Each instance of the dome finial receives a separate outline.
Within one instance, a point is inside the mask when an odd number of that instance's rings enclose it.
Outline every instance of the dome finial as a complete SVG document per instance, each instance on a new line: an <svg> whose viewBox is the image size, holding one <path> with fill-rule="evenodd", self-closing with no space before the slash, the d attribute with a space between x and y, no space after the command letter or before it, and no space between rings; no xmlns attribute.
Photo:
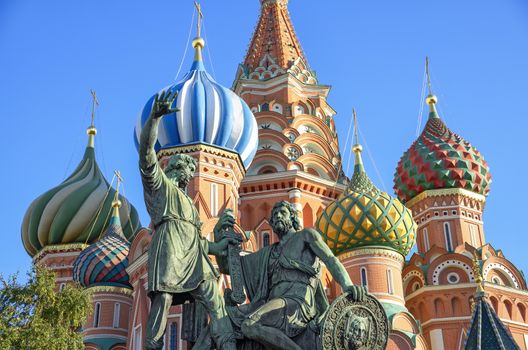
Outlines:
<svg viewBox="0 0 528 350"><path fill-rule="evenodd" d="M477 285L475 296L475 297L480 298L486 295L483 286L483 278L480 267L478 258L476 252L475 252L473 256L473 272L475 277L475 281Z"/></svg>
<svg viewBox="0 0 528 350"><path fill-rule="evenodd" d="M363 164L361 156L362 148L362 147L359 143L358 132L357 121L357 117L356 112L354 107L353 110L353 115L354 129L354 133L355 143L352 149L355 155L355 166L358 166Z"/></svg>
<svg viewBox="0 0 528 350"><path fill-rule="evenodd" d="M120 200L119 199L119 189L121 182L123 182L121 175L119 170L115 170L114 173L117 180L116 190L114 195L114 199L112 203L113 210L112 217L119 217L119 208L120 208L122 204Z"/></svg>
<svg viewBox="0 0 528 350"><path fill-rule="evenodd" d="M99 106L99 103L95 90L91 89L90 92L92 96L92 107L91 120L91 124L89 128L87 129L87 133L89 136L88 143L88 147L94 148L94 137L97 133L97 131L94 124L95 116L95 112L96 106Z"/></svg>
<svg viewBox="0 0 528 350"><path fill-rule="evenodd" d="M426 98L426 102L429 106L430 110L430 118L434 117L438 118L438 115L436 111L436 107L435 106L438 100L436 96L437 95L434 95L432 91L430 75L429 70L429 63L428 56L426 56L426 72L429 95Z"/></svg>
<svg viewBox="0 0 528 350"><path fill-rule="evenodd" d="M194 4L196 8L198 16L197 23L197 34L196 38L194 38L192 42L192 46L195 50L195 54L194 61L202 61L202 55L201 51L204 47L205 46L205 42L203 38L201 38L201 22L203 18L203 14L201 10L201 5L195 0Z"/></svg>

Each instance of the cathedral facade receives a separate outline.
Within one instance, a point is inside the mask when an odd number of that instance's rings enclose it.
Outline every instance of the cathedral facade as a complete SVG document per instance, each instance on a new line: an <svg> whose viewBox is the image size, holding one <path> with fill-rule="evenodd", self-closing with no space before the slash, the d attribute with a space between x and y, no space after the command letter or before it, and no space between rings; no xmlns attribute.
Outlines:
<svg viewBox="0 0 528 350"><path fill-rule="evenodd" d="M338 136L333 118L336 112L327 102L330 86L320 83L309 65L293 27L288 10L288 0L261 0L261 11L245 59L239 66L231 89L221 86L205 70L200 53L205 43L199 37L194 40L195 59L189 72L170 88L179 92L176 102L179 111L163 119L156 147L159 162L163 168L174 154L186 153L197 161L195 176L187 186L187 193L197 208L202 222L202 234L210 240L219 215L227 208L238 214L235 230L243 238L242 249L250 253L277 242L268 219L274 203L283 200L291 202L300 215L303 227L315 227L347 270L353 283L362 285L381 302L389 320L390 330L388 349L504 349L517 348L528 350L528 289L523 275L502 253L485 240L482 216L492 179L485 159L471 144L448 128L436 110L437 99L431 92L426 101L430 110L428 121L422 133L404 154L396 166L393 196L375 187L364 168L361 155L362 149L357 138L352 149L355 159L354 172L348 179L343 172ZM82 329L86 350L143 350L150 303L147 293L147 260L153 226L141 226L135 208L109 184L97 165L94 149L96 130L93 124L88 130L88 142L83 159L75 170L64 182L41 195L29 206L22 224L22 242L34 263L45 265L57 273L57 290L74 281L93 290L93 310ZM164 339L166 350L188 349L197 338L196 329L201 322L191 304L172 306ZM326 271L320 277L331 301L342 292ZM136 124L136 142L152 105L153 96L147 102ZM218 282L221 289L230 287L230 276L222 275ZM485 312L493 322L483 322ZM418 252L407 256L416 244Z"/></svg>

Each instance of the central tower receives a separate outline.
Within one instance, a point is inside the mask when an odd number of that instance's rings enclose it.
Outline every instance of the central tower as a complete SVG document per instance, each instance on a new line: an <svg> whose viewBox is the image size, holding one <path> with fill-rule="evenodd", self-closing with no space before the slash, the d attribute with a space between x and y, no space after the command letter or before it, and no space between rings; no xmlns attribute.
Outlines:
<svg viewBox="0 0 528 350"><path fill-rule="evenodd" d="M238 68L233 88L236 93L244 99L257 119L258 126L259 146L255 158L240 187L240 214L242 226L255 231L258 246L270 244L274 239L267 219L274 203L280 200L290 201L300 213L305 227L312 227L317 216L329 202L342 193L344 189L338 141L333 119L335 112L326 100L331 86L319 84L314 72L310 68L294 30L288 10L288 0L261 0L260 15L244 61Z"/></svg>

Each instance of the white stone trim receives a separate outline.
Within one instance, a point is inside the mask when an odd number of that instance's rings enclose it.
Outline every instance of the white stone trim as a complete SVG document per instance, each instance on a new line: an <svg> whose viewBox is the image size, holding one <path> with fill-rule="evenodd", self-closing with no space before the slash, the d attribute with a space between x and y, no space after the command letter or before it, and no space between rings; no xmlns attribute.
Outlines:
<svg viewBox="0 0 528 350"><path fill-rule="evenodd" d="M519 283L518 282L516 278L510 270L502 264L498 263L488 263L486 267L483 272L483 277L486 281L487 276L491 270L496 269L500 270L506 273L506 275L510 278L510 282L513 284L516 289L520 289Z"/></svg>
<svg viewBox="0 0 528 350"><path fill-rule="evenodd" d="M467 264L459 260L454 259L450 259L441 263L433 270L432 279L432 285L439 285L439 277L441 271L448 267L456 267L467 273L470 282L475 282L473 271L471 267Z"/></svg>

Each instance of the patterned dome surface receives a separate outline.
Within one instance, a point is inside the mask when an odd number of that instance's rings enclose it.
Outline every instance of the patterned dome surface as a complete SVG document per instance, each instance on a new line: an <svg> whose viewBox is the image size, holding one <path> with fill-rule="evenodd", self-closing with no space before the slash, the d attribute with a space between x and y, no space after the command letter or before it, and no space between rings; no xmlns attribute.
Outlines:
<svg viewBox="0 0 528 350"><path fill-rule="evenodd" d="M347 191L325 209L318 218L316 225L324 240L336 256L360 247L382 247L392 249L406 256L415 243L416 225L412 217L411 211L404 206L398 199L392 197L376 188L367 175L362 164L360 153L361 149L356 146L354 150L356 154L356 162L353 175Z"/></svg>
<svg viewBox="0 0 528 350"><path fill-rule="evenodd" d="M231 90L220 85L207 73L201 60L195 60L191 69L182 80L159 91L177 91L178 95L172 107L177 107L180 111L164 116L160 123L156 150L189 144L202 143L226 149L238 153L246 169L248 168L256 153L258 146L258 128L256 120L246 103ZM142 128L149 116L155 96L154 94L148 101L139 116L135 129L135 139L137 147Z"/></svg>
<svg viewBox="0 0 528 350"><path fill-rule="evenodd" d="M398 163L394 179L394 189L398 197L402 202L406 202L425 190L449 188L458 188L468 190L486 196L490 191L491 175L487 164L479 151L468 142L450 130L439 117L434 106L436 99L432 101L433 95L428 101L431 109L427 123L421 135L403 155Z"/></svg>
<svg viewBox="0 0 528 350"><path fill-rule="evenodd" d="M107 215L98 215L102 213L109 213L115 191L104 177L95 160L95 152L93 146L93 135L90 135L89 145L86 149L82 160L75 170L64 182L41 195L32 202L25 214L21 229L23 245L30 256L33 256L46 246L73 243L92 243L98 238L108 225ZM123 228L126 237L131 237L140 226L138 214L136 210L124 197L120 196L122 203L121 214L124 219Z"/></svg>
<svg viewBox="0 0 528 350"><path fill-rule="evenodd" d="M118 214L114 214L102 238L85 249L81 252L75 261L73 267L73 279L79 283L84 287L88 287L100 285L130 288L129 277L126 271L128 264L128 256L130 244L124 237Z"/></svg>

